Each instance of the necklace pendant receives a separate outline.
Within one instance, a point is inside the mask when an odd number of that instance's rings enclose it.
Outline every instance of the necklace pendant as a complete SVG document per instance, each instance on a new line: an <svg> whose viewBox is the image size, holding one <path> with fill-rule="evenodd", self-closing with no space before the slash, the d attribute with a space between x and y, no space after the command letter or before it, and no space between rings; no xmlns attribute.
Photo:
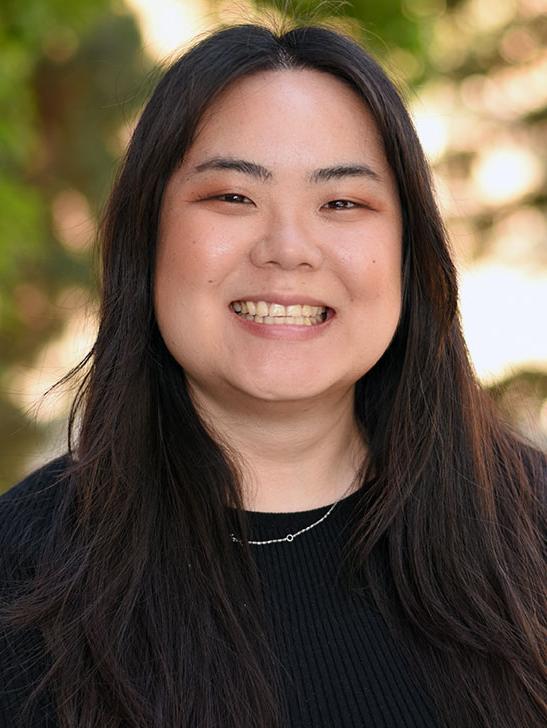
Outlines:
<svg viewBox="0 0 547 728"><path fill-rule="evenodd" d="M290 533L283 538L258 541L248 541L247 543L255 545L263 545L284 542L292 542L296 536L308 531L319 524L327 518L333 510L338 502L349 492L347 490L339 499L332 504L325 514L314 523L306 527L301 529L294 534ZM234 533L229 534L233 542L242 543L240 539L236 537Z"/></svg>

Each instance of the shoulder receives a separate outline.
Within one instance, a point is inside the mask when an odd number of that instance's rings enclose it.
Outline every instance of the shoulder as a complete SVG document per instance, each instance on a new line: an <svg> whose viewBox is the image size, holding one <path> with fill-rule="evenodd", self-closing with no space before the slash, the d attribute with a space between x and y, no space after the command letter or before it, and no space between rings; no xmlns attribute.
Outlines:
<svg viewBox="0 0 547 728"><path fill-rule="evenodd" d="M61 495L63 479L71 462L69 452L51 460L30 473L0 497L0 551L15 550L19 552L34 549L39 543L41 535L47 532Z"/></svg>
<svg viewBox="0 0 547 728"><path fill-rule="evenodd" d="M63 477L71 460L66 452L31 472L0 497L0 726L21 725L16 720L23 706L49 666L49 661L45 656L43 639L39 631L26 623L23 628L11 622L12 609L19 596L25 594L35 574L36 563L42 552L57 512L63 489ZM25 725L34 726L56 725L52 705L48 695L39 697L38 701ZM26 619L29 613L22 612Z"/></svg>

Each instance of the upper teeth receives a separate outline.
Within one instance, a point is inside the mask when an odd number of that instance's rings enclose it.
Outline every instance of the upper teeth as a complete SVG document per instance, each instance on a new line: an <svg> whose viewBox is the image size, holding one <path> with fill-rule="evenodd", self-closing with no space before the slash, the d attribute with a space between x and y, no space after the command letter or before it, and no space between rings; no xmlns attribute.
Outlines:
<svg viewBox="0 0 547 728"><path fill-rule="evenodd" d="M234 310L239 313L246 313L258 316L283 317L289 316L294 317L301 317L320 316L326 312L326 307L305 305L297 305L299 304L285 306L278 303L268 303L264 301L237 301L231 304Z"/></svg>

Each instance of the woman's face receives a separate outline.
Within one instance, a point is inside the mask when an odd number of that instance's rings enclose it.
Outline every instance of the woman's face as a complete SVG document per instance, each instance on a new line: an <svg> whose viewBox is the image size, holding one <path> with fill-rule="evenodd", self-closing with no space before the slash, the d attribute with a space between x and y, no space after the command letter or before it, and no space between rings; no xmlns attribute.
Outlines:
<svg viewBox="0 0 547 728"><path fill-rule="evenodd" d="M166 187L161 210L155 277L154 305L158 324L166 346L185 371L192 391L204 398L229 403L304 400L346 391L380 359L394 335L401 309L401 213L396 186L372 117L355 92L334 76L309 69L262 72L235 82L213 102L201 120L196 138ZM310 305L312 309L269 309L275 303L285 306ZM261 317L250 321L233 309L243 308ZM326 321L320 321L324 314L315 307L328 307Z"/></svg>

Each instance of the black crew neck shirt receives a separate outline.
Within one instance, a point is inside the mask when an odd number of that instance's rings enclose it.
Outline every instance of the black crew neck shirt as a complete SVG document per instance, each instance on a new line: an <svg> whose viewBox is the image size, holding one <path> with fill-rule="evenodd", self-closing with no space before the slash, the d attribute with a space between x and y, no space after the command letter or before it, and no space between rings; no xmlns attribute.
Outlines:
<svg viewBox="0 0 547 728"><path fill-rule="evenodd" d="M263 595L277 654L286 669L287 725L294 728L433 728L441 725L426 690L417 680L408 657L391 633L381 615L367 598L346 588L340 572L342 550L353 520L358 514L359 490L337 502L326 518L290 541L251 546L263 588ZM259 541L282 538L309 526L321 519L332 508L330 504L312 510L284 513L246 512L250 539Z"/></svg>
<svg viewBox="0 0 547 728"><path fill-rule="evenodd" d="M282 676L285 704L286 728L442 728L431 699L416 677L408 651L393 637L381 615L364 596L346 588L340 578L342 548L358 506L359 490L338 501L325 520L287 542L251 546L262 588L273 649L283 667ZM55 488L44 489L64 465L64 455L35 471L0 498L0 532L2 579L13 570L16 551L27 552L29 543L36 542L38 526L46 527L55 502ZM2 633L0 637L0 728L13 728L15 715L38 674L32 656L34 645L28 636L24 641L16 641ZM250 540L276 539L310 526L329 511L331 504L311 510L287 513L246 512ZM28 728L56 728L57 723L49 707L44 704L43 713L38 712ZM234 541L233 548L242 547Z"/></svg>

